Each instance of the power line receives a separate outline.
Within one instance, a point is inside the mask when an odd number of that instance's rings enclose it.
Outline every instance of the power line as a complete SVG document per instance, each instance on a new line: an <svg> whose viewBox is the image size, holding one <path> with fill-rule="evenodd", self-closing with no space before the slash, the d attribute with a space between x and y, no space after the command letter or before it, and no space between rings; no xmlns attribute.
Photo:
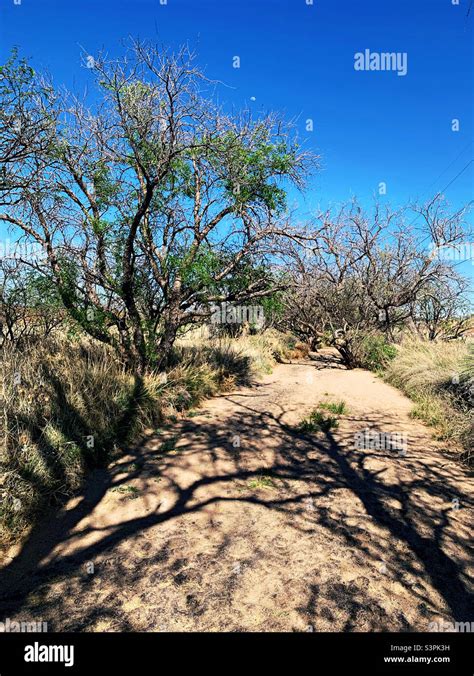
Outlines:
<svg viewBox="0 0 474 676"><path fill-rule="evenodd" d="M445 192L446 189L451 186L453 182L466 170L468 166L474 162L474 159L471 159L455 177L440 191L437 194L437 196Z"/></svg>
<svg viewBox="0 0 474 676"><path fill-rule="evenodd" d="M438 191L433 199L435 199L443 193L455 182L474 161L472 158L458 173L442 190ZM414 224L421 214L419 212L410 224L410 226ZM431 235L426 236L428 237L423 238L420 242L422 244L431 238ZM474 199L469 202L469 205L473 203Z"/></svg>
<svg viewBox="0 0 474 676"><path fill-rule="evenodd" d="M461 151L448 165L438 176L428 187L426 190L429 190L446 172L472 145L474 141L471 141L468 145L464 147Z"/></svg>

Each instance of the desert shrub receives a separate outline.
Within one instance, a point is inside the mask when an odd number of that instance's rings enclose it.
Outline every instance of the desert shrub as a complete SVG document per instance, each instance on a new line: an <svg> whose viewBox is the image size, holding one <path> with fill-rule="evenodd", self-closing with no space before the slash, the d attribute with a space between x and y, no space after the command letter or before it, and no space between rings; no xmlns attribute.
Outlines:
<svg viewBox="0 0 474 676"><path fill-rule="evenodd" d="M275 363L282 363L291 358L292 351L294 346L294 339L290 336L276 332L271 330L267 333L253 336L249 336L246 347L244 349L245 353L249 355L254 355L254 362L258 371L268 373L271 371Z"/></svg>
<svg viewBox="0 0 474 676"><path fill-rule="evenodd" d="M345 414L349 411L348 410L346 403L342 400L335 402L326 401L319 404L319 408L326 410L338 415Z"/></svg>
<svg viewBox="0 0 474 676"><path fill-rule="evenodd" d="M396 347L392 344L388 342L387 338L382 334L369 334L362 338L356 346L354 350L355 360L358 366L374 371L378 371L384 368L395 358L397 351Z"/></svg>
<svg viewBox="0 0 474 676"><path fill-rule="evenodd" d="M332 429L336 429L339 425L339 421L338 416L348 413L348 408L346 404L342 399L336 402L328 401L320 402L317 407L310 412L310 414L301 421L298 427L299 431L306 433L311 433L321 431L328 432ZM325 412L328 411L334 415L328 416Z"/></svg>
<svg viewBox="0 0 474 676"><path fill-rule="evenodd" d="M472 462L472 450L474 446L474 400L472 387L474 378L474 371L472 361L473 343L461 341L439 342L428 342L417 340L405 340L398 349L395 357L389 364L384 373L384 378L407 394L415 403L413 415L436 428L438 438L453 441L465 461Z"/></svg>
<svg viewBox="0 0 474 676"><path fill-rule="evenodd" d="M332 429L337 428L339 424L336 416L328 416L320 410L314 409L307 417L302 420L299 426L299 430L305 433L309 433L321 431L328 432Z"/></svg>

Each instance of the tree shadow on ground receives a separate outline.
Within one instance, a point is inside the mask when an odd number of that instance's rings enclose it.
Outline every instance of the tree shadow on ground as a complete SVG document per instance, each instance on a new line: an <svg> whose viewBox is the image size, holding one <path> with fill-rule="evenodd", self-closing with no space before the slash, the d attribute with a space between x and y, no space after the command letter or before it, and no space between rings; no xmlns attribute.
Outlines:
<svg viewBox="0 0 474 676"><path fill-rule="evenodd" d="M0 596L18 578L35 570L35 566L51 551L51 546L68 532L98 504L107 491L111 480L107 465L116 446L117 438L125 438L138 416L140 403L145 395L145 388L143 378L139 376L135 377L133 389L121 416L110 425L107 431L107 436L102 438L99 445L89 448L85 441L90 429L79 412L69 401L63 385L53 372L49 372L47 376L54 389L57 405L62 411L62 431L65 439L74 444L80 451L82 460L89 469L97 468L94 474L103 477L103 481L92 484L86 481L83 492L75 508L66 512L62 511L70 495L69 490L61 497L59 493L55 495L54 506L45 507L47 516L34 526L30 534L26 539L20 552L13 562L0 571ZM67 458L62 458L55 447L48 443L38 422L24 416L18 418L23 428L29 430L32 439L37 439L37 451L55 480L56 484L66 485ZM41 476L20 470L23 480L31 484L33 490L40 495L47 495L51 490L51 478L48 485L41 483ZM44 525L49 524L45 532Z"/></svg>
<svg viewBox="0 0 474 676"><path fill-rule="evenodd" d="M251 552L238 564L245 570L256 570L265 563L258 582L264 586L266 573L276 565L275 579L288 574L289 592L273 606L291 607L294 597L302 622L318 629L369 630L405 630L414 628L406 614L387 607L386 599L377 596L382 588L388 597L395 581L404 588L419 617L426 617L426 626L414 627L426 631L429 618L438 613L464 623L474 616L467 571L468 527L452 520L474 506L472 499L458 483L458 469L425 462L422 456L395 457L391 452L356 451L352 446L353 432L364 427L369 419L352 417L347 432L306 435L284 422L286 411L281 405L275 414L247 404L248 393L224 396L232 406L232 415L218 422L188 419L176 425L179 457L140 446L131 450L129 459L97 472L72 508L47 517L47 523L33 530L18 554L2 571L0 613L10 617L21 612L59 618L60 629L82 630L97 626L98 618L111 630L156 629L163 625L163 617L171 609L199 628L207 627L205 618L233 604L243 580L230 566L235 539L247 539ZM77 526L100 504L107 492L146 475L157 462L172 499L166 508L159 505L122 522L103 527ZM216 548L210 557L203 549L188 556L188 539L206 534L193 532L192 519L215 507L224 508L234 505L278 517L276 525L286 529L291 547L285 549L276 534L271 547L263 544L256 529L221 533L209 517ZM338 577L338 563L331 563L335 574L324 579L310 558L306 564L309 580L292 578L285 561L297 546L312 536L321 548L326 540L350 558L347 568L364 571L348 581ZM94 589L98 579L84 573L84 565L93 560L106 570L110 594L95 595L95 601L74 609L70 596ZM198 467L205 448L211 465L201 475L183 484L179 479L179 463ZM118 591L136 589L143 606L139 622L132 618L137 609L125 610ZM174 524L181 524L172 540L167 529L164 541L147 540L147 532ZM76 545L72 556L52 555L57 545L68 541ZM237 614L221 626L232 629L246 628L246 618ZM59 578L70 597L50 593ZM235 448L232 438L245 430L246 446ZM273 618L265 626L270 629L285 626ZM461 505L461 511L452 510L453 499ZM117 560L107 569L107 556ZM177 594L184 604L176 610ZM265 491L265 482L273 483L273 488ZM266 452L261 452L262 440L266 441ZM121 546L129 544L126 557ZM168 590L170 580L176 593Z"/></svg>

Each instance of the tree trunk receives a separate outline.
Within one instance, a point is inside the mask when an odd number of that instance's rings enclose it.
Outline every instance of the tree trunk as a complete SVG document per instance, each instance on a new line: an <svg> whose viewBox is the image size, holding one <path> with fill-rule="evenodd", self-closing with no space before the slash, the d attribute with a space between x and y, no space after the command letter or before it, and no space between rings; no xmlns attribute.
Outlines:
<svg viewBox="0 0 474 676"><path fill-rule="evenodd" d="M160 371L166 369L169 364L172 349L177 336L178 324L169 320L166 324L162 335L158 345L158 350L159 356L157 366Z"/></svg>

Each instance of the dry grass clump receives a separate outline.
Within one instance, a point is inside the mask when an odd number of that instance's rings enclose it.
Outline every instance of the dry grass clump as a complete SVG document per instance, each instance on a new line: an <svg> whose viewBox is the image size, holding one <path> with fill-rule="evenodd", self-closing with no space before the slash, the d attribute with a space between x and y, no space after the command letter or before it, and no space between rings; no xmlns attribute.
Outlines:
<svg viewBox="0 0 474 676"><path fill-rule="evenodd" d="M251 365L252 374L258 375L271 372L276 363L281 363L286 361L293 357L293 352L296 341L293 337L273 330L270 330L261 334L244 336L236 340L235 345L242 355L248 358Z"/></svg>
<svg viewBox="0 0 474 676"><path fill-rule="evenodd" d="M416 403L412 414L438 429L438 438L452 441L460 448L463 459L469 462L473 461L474 434L474 341L428 342L416 340L405 340L398 349L396 356L387 367L385 373L386 380L402 390Z"/></svg>
<svg viewBox="0 0 474 676"><path fill-rule="evenodd" d="M296 339L289 334L284 334L272 329L259 334L251 335L243 335L237 338L211 338L207 327L204 326L183 336L177 343L175 349L175 361L178 362L191 356L197 363L210 362L222 373L231 374L235 384L245 384L253 376L271 372L274 365L298 356L296 348L298 344ZM298 354L303 355L303 346Z"/></svg>
<svg viewBox="0 0 474 676"><path fill-rule="evenodd" d="M60 501L79 488L88 469L105 465L119 448L138 438L145 428L155 428L167 418L193 407L205 398L248 382L257 374L270 371L278 356L287 353L287 339L279 339L276 333L224 341L211 341L197 337L180 342L176 348L173 362L166 373L150 374L142 378L126 372L107 347L85 339L74 342L62 336L27 347L21 353L5 345L1 353L0 428L0 541L13 540L32 525L46 505Z"/></svg>
<svg viewBox="0 0 474 676"><path fill-rule="evenodd" d="M44 505L61 499L78 488L87 469L106 463L118 437L128 438L155 416L145 389L129 374L125 373L106 348L86 341L73 342L60 337L24 348L21 353L7 346L2 350L0 371L1 375L0 404L2 413L0 421L0 538L17 534L29 526Z"/></svg>

